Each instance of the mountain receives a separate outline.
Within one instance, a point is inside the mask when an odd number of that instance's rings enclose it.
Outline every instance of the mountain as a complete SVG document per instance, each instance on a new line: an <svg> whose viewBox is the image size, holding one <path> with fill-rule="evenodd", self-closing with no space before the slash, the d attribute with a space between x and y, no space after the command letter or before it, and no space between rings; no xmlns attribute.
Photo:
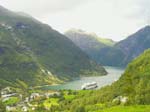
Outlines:
<svg viewBox="0 0 150 112"><path fill-rule="evenodd" d="M118 66L126 66L130 61L134 59L138 56L145 50L149 48L150 48L150 26L146 26L135 33L128 37L124 40L121 41L117 43L112 47L108 47L102 48L100 52L99 51L100 56L99 54L99 60L98 60L101 64L105 65Z"/></svg>
<svg viewBox="0 0 150 112"><path fill-rule="evenodd" d="M149 48L150 48L150 26L147 26L143 28L134 34L130 36L126 39L116 44L116 47L122 48L121 49L125 55L124 61L123 64L127 64L128 63L133 59L140 55L143 51Z"/></svg>
<svg viewBox="0 0 150 112"><path fill-rule="evenodd" d="M120 88L120 92L117 93L121 95L125 95L129 97L129 103L142 104L150 104L150 93L149 95L150 87L150 79L149 81L150 75L150 49L149 49L145 51L141 55L132 61L128 66L125 72L122 76L119 81L114 84L114 87Z"/></svg>
<svg viewBox="0 0 150 112"><path fill-rule="evenodd" d="M149 48L150 48L150 26L146 26L135 33L131 35L125 39L121 41L116 43L113 41L108 39L104 39L99 37L95 34L86 32L81 30L77 30L73 29L66 32L65 35L71 40L86 53L96 61L96 62L106 66L125 66L134 59L138 56L145 50Z"/></svg>
<svg viewBox="0 0 150 112"><path fill-rule="evenodd" d="M104 39L99 37L94 33L88 33L82 30L72 29L71 29L66 32L65 33L66 36L71 40L86 53L90 56L90 57L98 62L97 60L99 59L99 53L100 49L104 48L108 46L112 46L116 43L115 42L109 39Z"/></svg>
<svg viewBox="0 0 150 112"><path fill-rule="evenodd" d="M105 97L108 99L105 101L114 101L112 100L120 96L127 97L128 99L129 100L125 103L132 105L130 104L150 104L150 93L149 95L150 87L150 79L149 81L150 75L150 66L149 68L150 62L150 49L147 50L143 52L145 53L143 53L135 59L130 63L128 65L126 69L124 74L123 74L119 80L110 86L109 86L105 92L108 92L109 96L110 97ZM103 94L103 97L107 96Z"/></svg>
<svg viewBox="0 0 150 112"><path fill-rule="evenodd" d="M65 81L73 79L75 77L94 75L105 75L106 73L105 69L101 66L97 64L92 60L81 50L70 40L65 36L54 30L49 26L38 21L32 17L25 14L16 13L8 10L0 6L0 87L11 85L11 86L15 86L19 83L25 83L30 86L59 83Z"/></svg>

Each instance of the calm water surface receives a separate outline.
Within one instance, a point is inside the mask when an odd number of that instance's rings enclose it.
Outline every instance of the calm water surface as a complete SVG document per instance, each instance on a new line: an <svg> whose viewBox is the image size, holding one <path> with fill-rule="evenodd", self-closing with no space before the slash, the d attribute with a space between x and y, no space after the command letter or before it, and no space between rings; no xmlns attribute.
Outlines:
<svg viewBox="0 0 150 112"><path fill-rule="evenodd" d="M104 66L105 70L106 69L108 73L109 74L105 76L91 77L83 77L78 80L73 81L69 82L68 82L64 84L59 85L51 86L44 87L44 89L51 89L56 90L67 89L76 90L80 90L82 85L85 83L92 82L97 82L99 88L103 87L104 86L112 84L114 81L118 80L120 76L121 76L124 71L124 69L123 68L113 67L108 66Z"/></svg>

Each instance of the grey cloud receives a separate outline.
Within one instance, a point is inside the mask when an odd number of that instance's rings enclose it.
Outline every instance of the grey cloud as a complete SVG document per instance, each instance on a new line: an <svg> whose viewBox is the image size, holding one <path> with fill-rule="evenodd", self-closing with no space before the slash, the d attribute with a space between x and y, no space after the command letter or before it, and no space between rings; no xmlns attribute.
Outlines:
<svg viewBox="0 0 150 112"><path fill-rule="evenodd" d="M139 2L140 10L139 15L143 17L143 19L145 19L148 25L149 23L150 25L150 0L139 0Z"/></svg>
<svg viewBox="0 0 150 112"><path fill-rule="evenodd" d="M106 1L109 3L111 2L116 10L118 10L119 15L123 15L125 17L132 19L132 18L134 19L138 18L144 20L145 23L150 24L150 0L110 0L112 1L108 0Z"/></svg>
<svg viewBox="0 0 150 112"><path fill-rule="evenodd" d="M67 10L70 9L77 7L77 6L87 2L91 0L2 0L0 3L3 3L6 7L16 10L20 10L31 14L34 15L38 16L43 14L56 12L61 11Z"/></svg>

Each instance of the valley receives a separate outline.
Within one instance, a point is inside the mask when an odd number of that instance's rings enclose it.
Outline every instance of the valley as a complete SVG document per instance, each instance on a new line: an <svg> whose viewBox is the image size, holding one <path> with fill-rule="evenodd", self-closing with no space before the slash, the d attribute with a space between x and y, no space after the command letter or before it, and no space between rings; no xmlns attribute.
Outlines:
<svg viewBox="0 0 150 112"><path fill-rule="evenodd" d="M147 25L124 39L118 42L111 39L103 38L94 33L90 33L80 29L73 29L67 30L64 34L54 29L44 22L44 23L27 14L19 12L15 12L7 9L0 5L0 112L150 112L150 26ZM94 88L83 88L81 87L86 84L86 86L94 85Z"/></svg>
<svg viewBox="0 0 150 112"><path fill-rule="evenodd" d="M113 41L113 40L101 38L102 37L95 35L97 34L90 33L80 30L70 30L66 32L65 33L66 36L86 53L90 57L96 61L96 62L101 64L105 66L113 66L122 67L126 67L128 63L129 63L134 59L137 57L147 49L150 48L150 26L148 25L140 29L131 35L122 40L118 42Z"/></svg>

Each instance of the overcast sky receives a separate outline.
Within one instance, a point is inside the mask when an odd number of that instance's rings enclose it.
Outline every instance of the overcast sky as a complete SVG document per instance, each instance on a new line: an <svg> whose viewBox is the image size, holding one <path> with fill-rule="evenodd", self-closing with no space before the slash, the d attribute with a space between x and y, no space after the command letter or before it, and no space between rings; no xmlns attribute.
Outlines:
<svg viewBox="0 0 150 112"><path fill-rule="evenodd" d="M84 30L97 33L100 36L106 38L110 38L114 40L121 40L133 33L139 29L150 23L150 0L0 0L0 5L4 6L5 7L14 11L21 11L29 14L41 21L48 24L55 29L61 32L63 32L71 28L83 29Z"/></svg>

